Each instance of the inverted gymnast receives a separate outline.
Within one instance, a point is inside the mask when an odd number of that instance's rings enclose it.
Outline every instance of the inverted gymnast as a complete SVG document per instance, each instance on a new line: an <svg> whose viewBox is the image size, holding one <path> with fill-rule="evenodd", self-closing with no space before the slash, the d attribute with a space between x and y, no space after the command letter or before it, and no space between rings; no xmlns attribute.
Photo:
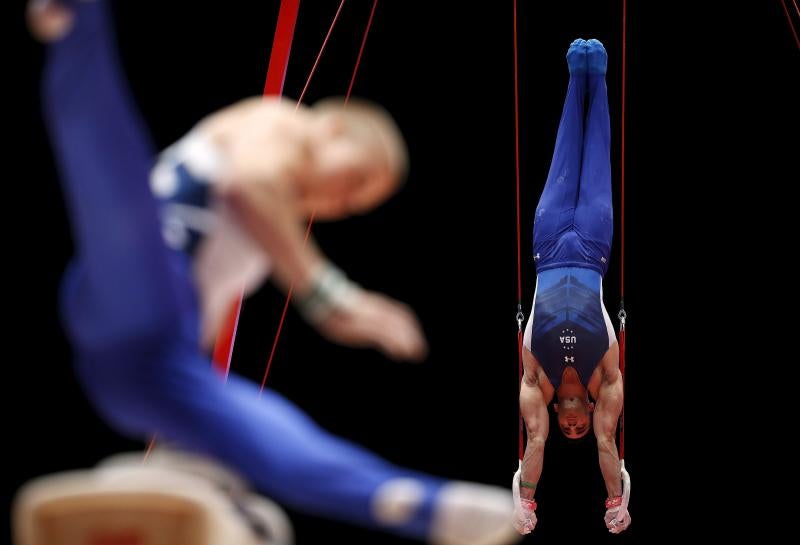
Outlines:
<svg viewBox="0 0 800 545"><path fill-rule="evenodd" d="M578 39L571 44L566 55L570 76L567 93L549 174L535 213L533 253L537 272L537 283L531 311L523 338L523 376L520 394L520 404L527 431L527 446L514 482L516 510L514 527L522 534L531 533L537 522L534 495L542 471L544 446L549 430L548 404L553 400L560 431L570 439L582 438L593 427L598 447L600 468L607 488L605 523L610 532L618 533L627 529L631 519L622 502L621 468L615 438L618 420L623 406L623 385L619 365L619 350L614 330L602 300L602 279L607 269L613 235L613 218L610 155L610 124L606 83L607 53L600 41Z"/></svg>
<svg viewBox="0 0 800 545"><path fill-rule="evenodd" d="M357 287L324 259L314 245L303 246L302 217L315 210L318 218L335 219L372 209L394 192L406 166L405 145L392 119L378 107L356 101L343 110L329 102L294 112L294 105L280 100L251 99L214 113L162 155L152 175L153 197L147 182L156 157L118 65L115 39L106 1L65 1L32 3L29 22L35 35L49 44L43 83L44 116L61 176L77 252L63 282L61 308L65 328L74 350L77 375L94 407L113 428L130 437L147 438L155 433L184 449L208 455L236 469L263 494L299 510L440 543L501 543L510 540L512 500L501 488L449 481L393 465L362 448L325 432L294 405L276 393L232 374L225 385L212 370L205 351L232 296L244 281L251 290L266 276L269 264L280 287L294 281L301 310L326 336L353 346L375 346L392 357L418 359L425 355L425 342L413 314L402 305Z"/></svg>

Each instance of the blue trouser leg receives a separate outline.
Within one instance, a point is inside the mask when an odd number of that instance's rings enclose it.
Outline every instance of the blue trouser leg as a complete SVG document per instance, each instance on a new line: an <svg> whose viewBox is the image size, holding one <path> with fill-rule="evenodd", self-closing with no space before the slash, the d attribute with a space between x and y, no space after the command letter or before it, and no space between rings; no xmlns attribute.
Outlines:
<svg viewBox="0 0 800 545"><path fill-rule="evenodd" d="M578 203L575 212L574 227L586 245L591 246L591 253L605 258L605 263L607 267L613 236L613 210L610 157L610 123L607 90L604 74L591 74L588 81L589 100L583 148L583 160L579 188Z"/></svg>
<svg viewBox="0 0 800 545"><path fill-rule="evenodd" d="M578 75L572 74L570 78L557 136L553 157L545 186L537 206L534 224L534 255L539 243L556 238L572 227L575 213L581 169L581 161L583 142L584 101L586 86L586 77L583 73Z"/></svg>
<svg viewBox="0 0 800 545"><path fill-rule="evenodd" d="M210 369L208 360L197 354L195 349L178 337L174 342L149 345L147 340L133 339L107 351L81 354L78 366L82 381L95 406L120 431L137 436L155 432L180 447L212 456L237 470L261 492L280 502L300 510L372 527L382 527L372 514L372 503L375 490L390 479L408 477L416 479L422 487L424 500L407 523L383 528L420 539L428 534L437 493L443 484L442 480L393 465L361 447L324 431L288 400L268 389L260 396L257 385L232 374L226 385Z"/></svg>
<svg viewBox="0 0 800 545"><path fill-rule="evenodd" d="M162 242L156 204L149 190L148 175L154 151L119 69L115 44L105 3L75 2L75 27L66 38L50 46L43 82L44 113L59 168L81 270L86 280L82 287L84 300L79 312L73 313L67 326L74 341L93 344L112 340L120 335L129 335L132 330L146 330L156 334L177 322L180 304L169 281L168 251Z"/></svg>

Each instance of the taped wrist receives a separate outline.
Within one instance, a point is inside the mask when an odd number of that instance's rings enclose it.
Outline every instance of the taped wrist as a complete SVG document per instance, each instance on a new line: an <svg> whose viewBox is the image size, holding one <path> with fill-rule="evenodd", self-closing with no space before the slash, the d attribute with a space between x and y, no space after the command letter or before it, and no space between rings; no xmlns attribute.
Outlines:
<svg viewBox="0 0 800 545"><path fill-rule="evenodd" d="M359 288L357 284L350 281L342 271L330 263L326 263L315 271L311 283L311 287L307 294L294 298L295 305L307 321L313 324L321 323L329 317L335 310L348 304Z"/></svg>

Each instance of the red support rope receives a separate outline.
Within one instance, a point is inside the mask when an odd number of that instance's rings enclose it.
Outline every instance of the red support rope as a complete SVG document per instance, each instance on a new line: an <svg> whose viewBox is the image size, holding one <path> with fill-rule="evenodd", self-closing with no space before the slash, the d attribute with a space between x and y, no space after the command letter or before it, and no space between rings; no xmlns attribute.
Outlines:
<svg viewBox="0 0 800 545"><path fill-rule="evenodd" d="M282 95L299 7L300 0L281 0L263 94L266 95ZM243 301L242 293L233 304L215 344L212 360L214 367L221 372L226 380L230 370L230 366L238 323Z"/></svg>
<svg viewBox="0 0 800 545"><path fill-rule="evenodd" d="M622 62L621 113L621 187L620 244L621 248L620 255L620 307L619 316L621 321L618 341L619 347L619 364L623 382L623 393L625 381L625 342L626 338L625 325L624 294L625 248L625 119L626 108L627 74L627 0L622 0ZM624 415L624 405L619 420L620 431L619 448L620 459L624 459L625 434Z"/></svg>
<svg viewBox="0 0 800 545"><path fill-rule="evenodd" d="M351 95L361 61L373 20L377 6L378 0L374 0L365 31L362 39L357 58L347 91L345 97L345 105L347 104Z"/></svg>
<svg viewBox="0 0 800 545"><path fill-rule="evenodd" d="M142 461L142 465L146 463L157 441L158 434L154 433L146 448Z"/></svg>
<svg viewBox="0 0 800 545"><path fill-rule="evenodd" d="M238 324L244 297L243 290L241 290L235 301L232 305L215 342L212 358L212 366L223 375L224 381L227 381L230 369L233 351L233 346Z"/></svg>
<svg viewBox="0 0 800 545"><path fill-rule="evenodd" d="M302 102L314 74L334 28L338 20L340 14L346 0L341 0L338 8L335 14L334 18L324 39L318 54L309 73L308 77L298 99L296 107L297 109Z"/></svg>
<svg viewBox="0 0 800 545"><path fill-rule="evenodd" d="M269 372L271 368L285 320L294 289L294 282L292 282L288 290L278 327L276 333L262 380L259 393L263 392ZM304 246L308 243L315 214L313 212L309 219L304 239Z"/></svg>
<svg viewBox="0 0 800 545"><path fill-rule="evenodd" d="M795 28L791 18L790 14L786 5L785 0L780 0L787 19L789 26L794 38L799 49L800 47L800 39ZM799 17L800 15L800 9L795 1L793 0L795 9L797 10Z"/></svg>
<svg viewBox="0 0 800 545"><path fill-rule="evenodd" d="M267 378L273 362L277 347L294 290L294 282L292 282L288 290L281 316L265 370L260 389L260 394L264 390ZM348 103L355 81L365 47L367 38L370 30L377 5L377 0L374 0L372 8L365 30L355 65L344 100L345 105ZM298 108L300 104L314 72L344 4L344 0L342 0L337 11L328 33L325 38L321 49L316 59L297 104ZM313 212L309 219L304 240L304 245L308 243L315 215Z"/></svg>
<svg viewBox="0 0 800 545"><path fill-rule="evenodd" d="M626 128L625 124L626 102L627 52L627 0L623 0L622 27L622 66L621 107L621 188L621 200L620 243L621 247L620 256L620 296L624 302L625 238L625 140L625 136Z"/></svg>
<svg viewBox="0 0 800 545"><path fill-rule="evenodd" d="M282 95L294 30L299 9L299 0L281 0L281 3L263 95ZM225 378L229 373L239 316L243 302L243 293L233 305L215 346L213 360L214 366L224 373ZM307 78L300 97L297 102L297 108L300 105L327 44L345 1L341 0L340 4ZM294 285L290 286L262 384L262 391L273 359L279 336L280 336ZM306 236L307 241L313 219L312 215Z"/></svg>
<svg viewBox="0 0 800 545"><path fill-rule="evenodd" d="M300 0L281 0L274 38L263 92L263 96L276 95L282 95L293 39L299 8Z"/></svg>
<svg viewBox="0 0 800 545"><path fill-rule="evenodd" d="M285 78L294 30L299 9L299 0L281 0L281 4L264 89L264 96L273 95L282 95ZM214 366L222 372L226 378L229 372L237 328L243 302L243 293L234 303L218 338L215 346L213 358ZM307 78L300 98L296 104L299 106L308 87L334 27L337 21L345 0L342 0ZM293 286L290 287L267 366L268 373L288 307ZM309 232L311 226L309 221Z"/></svg>
<svg viewBox="0 0 800 545"><path fill-rule="evenodd" d="M520 164L519 141L519 94L518 71L518 49L517 26L517 1L514 0L513 25L514 24L513 34L514 44L514 96L515 126L515 170L516 192L516 232L517 254L517 281L518 303L521 303L522 297L521 266L521 233L520 194Z"/></svg>
<svg viewBox="0 0 800 545"><path fill-rule="evenodd" d="M514 99L515 143L516 221L517 269L517 292L518 298L517 311L518 333L518 372L520 389L523 373L523 341L522 322L525 318L522 314L521 247L520 178L519 128L519 94L518 71L518 48L517 25L517 0L513 1L513 47L514 69ZM520 410L519 421L519 437L518 448L520 461L523 457L525 449L524 440L524 422Z"/></svg>

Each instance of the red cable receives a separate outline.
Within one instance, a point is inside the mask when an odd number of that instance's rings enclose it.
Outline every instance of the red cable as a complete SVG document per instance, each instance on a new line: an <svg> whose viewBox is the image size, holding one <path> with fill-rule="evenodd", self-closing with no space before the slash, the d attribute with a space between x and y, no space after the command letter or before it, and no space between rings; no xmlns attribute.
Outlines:
<svg viewBox="0 0 800 545"><path fill-rule="evenodd" d="M297 102L296 109L301 104L313 76L323 53L337 21L344 4L346 0L341 0L340 4L328 31L323 41L322 45L310 71L308 77L299 97Z"/></svg>
<svg viewBox="0 0 800 545"><path fill-rule="evenodd" d="M293 280L288 289L281 315L263 377L259 392L262 393L265 387L266 381L271 368L285 321L295 285ZM300 106L321 58L346 0L341 0L330 26L317 55L296 104L296 110ZM304 240L304 248L308 240L313 222L315 213L312 213L309 220Z"/></svg>
<svg viewBox="0 0 800 545"><path fill-rule="evenodd" d="M516 207L516 229L518 309L521 309L522 297L521 274L521 226L520 203L520 170L519 147L519 103L518 80L518 48L517 25L517 0L513 1L513 36L514 76L515 156ZM523 339L521 328L518 327L518 372L520 389L523 375L522 344ZM523 458L525 449L524 440L524 423L520 408L519 423L519 459Z"/></svg>
<svg viewBox="0 0 800 545"><path fill-rule="evenodd" d="M264 95L282 95L292 41L298 13L300 0L281 0L264 89ZM243 302L243 293L232 305L226 320L215 344L212 360L213 367L221 372L226 380L230 370L230 366L239 318Z"/></svg>
<svg viewBox="0 0 800 545"><path fill-rule="evenodd" d="M620 290L621 306L624 305L625 237L625 125L627 74L627 0L622 1L622 55L621 138L621 212L620 235L621 244L620 271ZM623 397L625 384L625 332L624 325L621 325L618 342L620 351L619 364L623 382ZM624 404L620 416L620 459L624 459L625 428L624 421ZM624 312L623 306L620 312Z"/></svg>
<svg viewBox="0 0 800 545"><path fill-rule="evenodd" d="M283 327L295 285L293 280L288 290L286 298L279 323L268 360L259 393L263 392L270 369L274 358L278 343ZM312 226L315 214L315 212L310 215L304 239L304 248L307 243L310 236Z"/></svg>
<svg viewBox="0 0 800 545"><path fill-rule="evenodd" d="M521 235L520 226L521 222L520 211L520 176L519 131L519 103L518 80L518 55L517 22L517 1L514 0L514 6L513 19L514 27L513 31L514 45L514 97L515 119L515 169L516 191L516 211L517 273L518 303L522 301L521 270Z"/></svg>
<svg viewBox="0 0 800 545"><path fill-rule="evenodd" d="M625 239L625 137L626 128L625 124L626 102L627 53L627 0L623 0L622 29L622 62L621 117L621 201L620 242L621 246L620 257L620 273L621 277L620 286L620 297L624 301Z"/></svg>
<svg viewBox="0 0 800 545"><path fill-rule="evenodd" d="M294 290L294 282L292 282L288 291L284 305L276 334L270 353L261 385L260 392L263 392L266 382L275 354L277 346L283 327L288 309ZM355 65L345 97L345 105L349 101L368 36L372 23L378 0L374 0L373 5L362 40ZM304 241L304 246L308 242L315 213L309 219ZM330 29L328 35L325 40L306 84L306 89L324 48L330 33ZM331 26L332 31L344 1L342 1ZM299 105L303 95L301 93L301 99L297 101Z"/></svg>
<svg viewBox="0 0 800 545"><path fill-rule="evenodd" d="M294 31L299 10L300 0L281 0L274 38L263 92L263 96L274 95L282 95L285 78L287 71Z"/></svg>
<svg viewBox="0 0 800 545"><path fill-rule="evenodd" d="M142 462L143 464L146 463L156 443L158 434L156 432L152 437L146 449Z"/></svg>
<svg viewBox="0 0 800 545"><path fill-rule="evenodd" d="M374 0L373 4L367 24L362 40L355 65L347 91L345 97L345 104L348 103L355 81L367 40L377 6L378 0Z"/></svg>
<svg viewBox="0 0 800 545"><path fill-rule="evenodd" d="M226 383L230 371L234 342L244 297L243 289L240 293L231 307L216 340L212 356L212 366L223 375L223 378Z"/></svg>
<svg viewBox="0 0 800 545"><path fill-rule="evenodd" d="M260 392L263 392L266 382L276 351L279 340L294 290L294 282L292 282L288 290L278 327L262 381ZM354 84L369 32L377 4L377 0L374 0L373 5L364 34L355 65L344 101L347 105ZM342 0L326 37L299 99L297 105L299 107L306 89L309 83L338 17L345 0ZM304 246L307 244L315 216L315 211L309 219L304 240Z"/></svg>
<svg viewBox="0 0 800 545"><path fill-rule="evenodd" d="M788 23L798 48L800 48L800 40L796 31L789 12L785 2L785 0L780 0L787 18ZM800 11L795 1L794 5L798 12L799 17L800 15Z"/></svg>
<svg viewBox="0 0 800 545"><path fill-rule="evenodd" d="M264 95L282 95L285 78L294 30L299 9L299 0L281 0L281 4L264 88ZM227 380L239 318L243 302L243 293L234 303L216 343L213 357L214 367L221 371ZM337 21L345 0L342 0L306 81L297 104L298 107L308 87L334 27ZM291 297L293 286L290 286L278 330L267 367L267 374L271 364Z"/></svg>
<svg viewBox="0 0 800 545"><path fill-rule="evenodd" d="M264 96L282 94L291 46L299 8L299 0L281 0L281 4L264 89ZM223 373L226 379L229 372L238 323L243 301L243 293L234 303L216 343L213 358L214 366ZM312 78L337 21L345 0L342 0L340 4L308 76L297 104L299 106ZM262 384L262 390L272 361L293 290L293 284L287 293L287 297ZM309 221L309 232L311 226Z"/></svg>

